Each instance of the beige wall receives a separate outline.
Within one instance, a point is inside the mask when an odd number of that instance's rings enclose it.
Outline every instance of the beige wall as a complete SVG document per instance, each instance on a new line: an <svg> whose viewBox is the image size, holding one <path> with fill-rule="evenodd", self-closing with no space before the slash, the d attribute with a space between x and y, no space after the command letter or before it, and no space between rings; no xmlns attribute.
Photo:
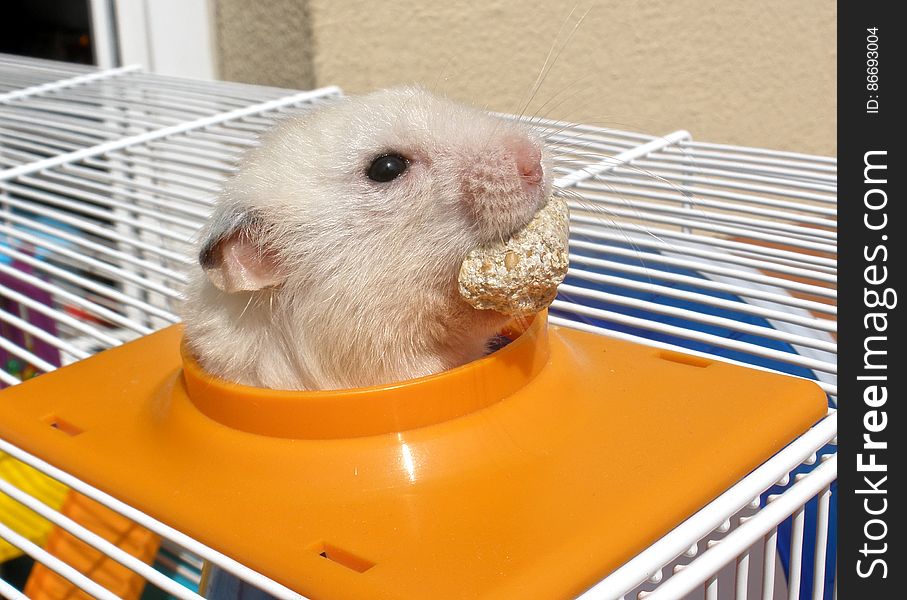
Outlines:
<svg viewBox="0 0 907 600"><path fill-rule="evenodd" d="M265 2L215 0L222 77L290 87L337 84L350 94L396 84L416 82L456 98L498 110L519 111L552 46L567 42L528 109L551 117L661 134L680 128L689 129L696 139L828 154L836 154L836 3L830 0L787 1L775 0L673 0L580 2L553 0L484 0L405 2L377 2L373 0L273 0ZM568 42L569 30L586 8L591 9Z"/></svg>

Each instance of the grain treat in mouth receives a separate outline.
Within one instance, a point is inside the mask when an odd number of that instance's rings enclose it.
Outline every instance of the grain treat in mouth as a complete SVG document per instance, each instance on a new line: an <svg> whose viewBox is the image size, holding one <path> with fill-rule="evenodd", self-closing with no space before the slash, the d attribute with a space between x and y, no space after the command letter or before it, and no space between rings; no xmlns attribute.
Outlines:
<svg viewBox="0 0 907 600"><path fill-rule="evenodd" d="M475 309L492 310L511 316L521 316L533 314L547 307L555 298L558 286L565 278L568 266L568 227L569 213L565 199L552 197L527 225L503 242L477 248L468 253L461 266L458 279L460 295Z"/></svg>

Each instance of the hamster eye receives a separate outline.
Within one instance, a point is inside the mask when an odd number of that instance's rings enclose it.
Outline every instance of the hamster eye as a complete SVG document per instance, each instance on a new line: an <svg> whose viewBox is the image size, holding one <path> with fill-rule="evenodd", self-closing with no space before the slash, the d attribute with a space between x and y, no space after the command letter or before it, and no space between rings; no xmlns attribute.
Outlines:
<svg viewBox="0 0 907 600"><path fill-rule="evenodd" d="M393 154L381 155L373 161L368 169L367 174L370 179L377 182L388 182L398 177L404 173L408 166L408 161L404 157Z"/></svg>

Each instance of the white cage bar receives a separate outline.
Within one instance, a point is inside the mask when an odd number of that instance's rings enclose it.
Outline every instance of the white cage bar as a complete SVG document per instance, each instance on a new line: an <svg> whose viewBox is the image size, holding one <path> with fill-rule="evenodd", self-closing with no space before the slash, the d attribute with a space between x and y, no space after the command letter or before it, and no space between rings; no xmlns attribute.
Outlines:
<svg viewBox="0 0 907 600"><path fill-rule="evenodd" d="M0 55L0 324L54 350L49 353L3 338L0 354L42 373L174 323L195 232L205 219L222 182L257 135L286 113L309 109L342 93L334 87L304 92L220 82L202 82L150 75L135 66L106 70ZM836 407L836 162L833 158L693 141L686 130L656 136L534 119L556 157L556 189L571 205L571 270L549 315L554 324L817 380ZM832 407L824 420L657 542L582 595L583 599L652 598L825 598L835 587L827 586L830 487L836 476L836 413ZM195 577L202 560L209 561L280 598L302 597L0 439L0 449L162 536L172 568ZM146 578L149 583L176 597L193 599L199 595L111 545L8 482L0 480L0 491ZM109 594L2 523L0 536L95 597ZM807 545L806 512L812 498L816 503L812 541ZM779 530L789 539L788 564L779 563ZM21 599L23 595L0 577L0 596ZM17 375L0 368L0 387L18 384ZM798 584L806 572L812 587L801 596Z"/></svg>

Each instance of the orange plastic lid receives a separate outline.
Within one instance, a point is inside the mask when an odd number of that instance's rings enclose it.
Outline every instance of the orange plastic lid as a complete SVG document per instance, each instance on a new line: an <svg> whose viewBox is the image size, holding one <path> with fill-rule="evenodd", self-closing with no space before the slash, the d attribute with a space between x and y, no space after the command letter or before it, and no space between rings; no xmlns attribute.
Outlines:
<svg viewBox="0 0 907 600"><path fill-rule="evenodd" d="M518 340L484 359L441 375L367 390L303 393L254 390L213 380L189 361L183 374L179 327L172 327L0 393L0 435L312 599L457 598L546 599L575 597L681 522L811 426L827 412L824 392L808 381L705 360L551 326L540 316Z"/></svg>

